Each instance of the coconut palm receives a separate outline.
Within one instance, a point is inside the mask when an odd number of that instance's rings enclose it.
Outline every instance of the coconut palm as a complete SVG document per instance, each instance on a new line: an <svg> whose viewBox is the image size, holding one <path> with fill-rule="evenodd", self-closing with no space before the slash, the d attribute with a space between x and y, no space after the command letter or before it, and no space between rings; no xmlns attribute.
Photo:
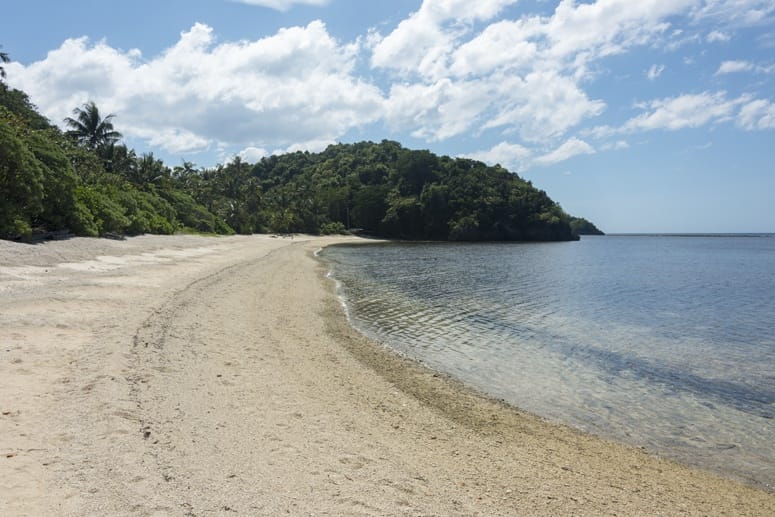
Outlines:
<svg viewBox="0 0 775 517"><path fill-rule="evenodd" d="M115 131L111 119L116 115L110 114L101 119L99 111L94 102L90 101L84 104L82 108L75 108L73 111L75 118L65 118L64 121L70 129L67 134L74 138L80 143L91 149L97 149L101 147L118 141L122 136L119 132Z"/></svg>
<svg viewBox="0 0 775 517"><path fill-rule="evenodd" d="M9 55L7 53L0 51L0 63L9 63L10 61ZM6 74L5 70L3 66L0 66L0 79L4 79L6 78Z"/></svg>

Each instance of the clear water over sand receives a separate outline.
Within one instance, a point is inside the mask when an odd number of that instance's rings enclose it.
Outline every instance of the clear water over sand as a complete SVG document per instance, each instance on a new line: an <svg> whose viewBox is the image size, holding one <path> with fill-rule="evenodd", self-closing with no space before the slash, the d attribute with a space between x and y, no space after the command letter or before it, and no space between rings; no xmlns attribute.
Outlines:
<svg viewBox="0 0 775 517"><path fill-rule="evenodd" d="M640 445L658 453L764 485L775 486L775 256L775 238L768 236L731 237L612 236L588 237L577 243L517 244L397 244L331 247L322 253L341 285L353 324L372 338L488 393L534 413L601 435Z"/></svg>

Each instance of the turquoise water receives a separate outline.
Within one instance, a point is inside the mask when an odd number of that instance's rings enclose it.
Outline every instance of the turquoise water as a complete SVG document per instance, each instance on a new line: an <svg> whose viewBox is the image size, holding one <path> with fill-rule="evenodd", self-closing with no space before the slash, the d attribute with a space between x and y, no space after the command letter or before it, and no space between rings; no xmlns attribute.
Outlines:
<svg viewBox="0 0 775 517"><path fill-rule="evenodd" d="M337 279L353 325L367 335L439 371L446 372L487 393L549 419L646 448L654 452L768 487L775 484L775 236L607 236L586 237L575 243L432 244L424 243L329 247L322 254Z"/></svg>

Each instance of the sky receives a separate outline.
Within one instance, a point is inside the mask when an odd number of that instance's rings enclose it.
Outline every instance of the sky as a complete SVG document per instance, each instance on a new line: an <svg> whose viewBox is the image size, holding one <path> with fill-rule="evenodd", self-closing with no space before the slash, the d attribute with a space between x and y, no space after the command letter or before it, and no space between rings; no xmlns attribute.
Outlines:
<svg viewBox="0 0 775 517"><path fill-rule="evenodd" d="M93 100L104 114L115 113L114 125L138 153L152 152L171 167L186 161L209 167L240 156L251 163L273 153L301 150L318 151L335 142L396 140L407 147L500 164L544 190L569 213L588 218L608 233L671 232L775 232L775 0L381 0L114 0L25 0L4 6L0 24L0 43L13 61L4 66L8 85L25 91L42 113L59 125L76 107Z"/></svg>

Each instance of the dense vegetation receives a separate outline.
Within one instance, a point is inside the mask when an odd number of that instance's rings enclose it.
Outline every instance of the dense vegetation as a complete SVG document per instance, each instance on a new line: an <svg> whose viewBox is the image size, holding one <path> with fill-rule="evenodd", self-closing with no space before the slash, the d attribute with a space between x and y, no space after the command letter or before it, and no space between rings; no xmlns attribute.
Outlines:
<svg viewBox="0 0 775 517"><path fill-rule="evenodd" d="M604 235L604 233L599 229L591 222L584 218L572 217L570 221L570 225L573 232L577 235Z"/></svg>
<svg viewBox="0 0 775 517"><path fill-rule="evenodd" d="M237 158L225 165L200 170L190 163L170 168L150 153L139 155L119 142L121 135L113 129L112 114L102 117L93 102L76 109L73 118L65 119L71 131L63 132L38 113L23 92L9 88L0 81L0 238L27 238L35 232L65 229L79 235L162 233L192 231L224 234L278 232L337 233L356 228L364 233L395 238L454 240L568 240L576 238L575 221L543 192L502 167L489 167L478 161L437 156L427 151L412 151L393 141L333 145L320 153L299 152L264 158L252 165Z"/></svg>

